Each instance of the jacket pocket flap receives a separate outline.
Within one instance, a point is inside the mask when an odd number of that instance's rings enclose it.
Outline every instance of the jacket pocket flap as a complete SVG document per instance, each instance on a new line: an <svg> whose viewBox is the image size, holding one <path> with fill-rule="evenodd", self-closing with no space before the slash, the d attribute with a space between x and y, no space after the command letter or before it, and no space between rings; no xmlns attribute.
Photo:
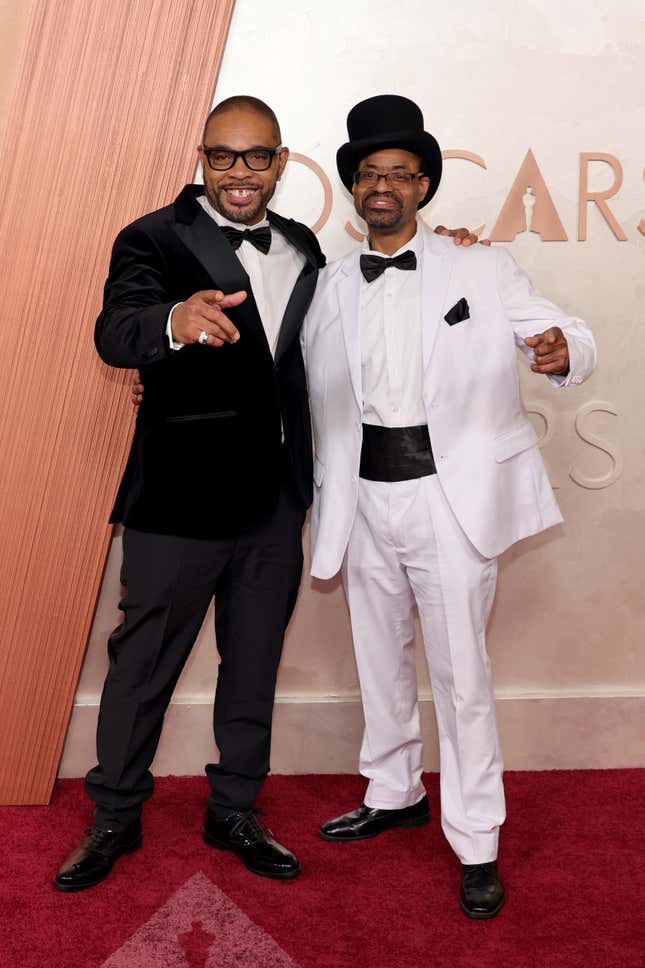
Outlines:
<svg viewBox="0 0 645 968"><path fill-rule="evenodd" d="M322 483L324 474L324 465L318 460L317 456L314 460L313 476L315 484L320 487Z"/></svg>
<svg viewBox="0 0 645 968"><path fill-rule="evenodd" d="M495 455L497 463L502 462L527 449L537 444L538 440L536 432L531 424L527 423L526 425L507 434L501 435L495 438Z"/></svg>

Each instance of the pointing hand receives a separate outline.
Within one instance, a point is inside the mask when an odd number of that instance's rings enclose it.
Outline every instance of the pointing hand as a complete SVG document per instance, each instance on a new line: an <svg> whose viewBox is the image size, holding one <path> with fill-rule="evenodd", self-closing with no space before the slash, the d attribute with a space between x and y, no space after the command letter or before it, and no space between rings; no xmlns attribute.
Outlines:
<svg viewBox="0 0 645 968"><path fill-rule="evenodd" d="M179 343L187 344L200 342L201 332L207 333L206 338L201 340L202 344L214 347L220 347L226 343L233 344L239 339L240 333L222 310L238 306L247 298L246 291L238 291L227 295L218 290L209 290L196 293L184 302L175 307L172 317L172 331L174 340Z"/></svg>
<svg viewBox="0 0 645 968"><path fill-rule="evenodd" d="M537 373L565 375L569 369L569 355L567 341L560 327L553 327L541 333L524 339L525 344L534 349L534 361L531 365L531 370Z"/></svg>

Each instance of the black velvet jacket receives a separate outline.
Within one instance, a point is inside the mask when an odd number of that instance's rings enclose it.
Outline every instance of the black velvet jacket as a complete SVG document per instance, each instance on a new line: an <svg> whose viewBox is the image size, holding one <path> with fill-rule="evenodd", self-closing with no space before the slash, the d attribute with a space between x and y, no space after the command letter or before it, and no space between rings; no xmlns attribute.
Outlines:
<svg viewBox="0 0 645 968"><path fill-rule="evenodd" d="M305 374L298 335L325 259L314 235L307 227L269 211L268 219L307 259L293 290L284 315L273 360L247 274L220 230L196 200L203 187L189 184L172 204L137 220L119 233L113 248L102 311L96 322L95 343L100 356L108 365L139 369L145 389L131 450L110 520L144 531L208 538L231 536L270 513L276 504L285 462L292 493L305 508L312 499L312 446ZM177 352L171 350L165 333L169 311L174 304L204 289L247 290L246 302L227 312L241 334L238 343L215 348L190 345ZM281 443L281 423L284 431L284 449Z"/></svg>

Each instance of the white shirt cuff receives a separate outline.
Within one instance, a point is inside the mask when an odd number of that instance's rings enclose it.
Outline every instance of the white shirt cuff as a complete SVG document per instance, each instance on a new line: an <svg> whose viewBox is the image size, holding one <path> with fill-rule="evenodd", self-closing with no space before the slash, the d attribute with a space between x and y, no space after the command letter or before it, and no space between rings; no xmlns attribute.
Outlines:
<svg viewBox="0 0 645 968"><path fill-rule="evenodd" d="M166 328L166 333L171 349L177 351L187 344L180 343L175 341L172 329L172 317L175 309L183 303L178 302L171 309L168 316Z"/></svg>

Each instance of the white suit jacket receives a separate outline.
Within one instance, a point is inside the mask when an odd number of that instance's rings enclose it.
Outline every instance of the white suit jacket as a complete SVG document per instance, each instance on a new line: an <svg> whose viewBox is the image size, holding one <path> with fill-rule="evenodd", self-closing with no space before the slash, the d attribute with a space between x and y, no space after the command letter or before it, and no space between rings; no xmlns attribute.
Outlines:
<svg viewBox="0 0 645 968"><path fill-rule="evenodd" d="M424 371L424 403L439 481L453 511L469 540L484 557L495 557L516 541L563 521L537 446L537 439L520 396L517 345L532 359L523 339L557 324L564 332L569 344L570 371L567 377L549 377L558 387L582 383L595 367L596 353L593 336L583 321L569 316L534 291L529 279L504 248L476 246L463 249L419 224L423 236L422 285L422 351ZM301 335L309 388L315 444L314 495L311 523L312 576L331 578L342 564L356 510L362 434L361 344L359 327L360 249L323 269ZM443 318L463 296L468 301L470 317L450 326Z"/></svg>

